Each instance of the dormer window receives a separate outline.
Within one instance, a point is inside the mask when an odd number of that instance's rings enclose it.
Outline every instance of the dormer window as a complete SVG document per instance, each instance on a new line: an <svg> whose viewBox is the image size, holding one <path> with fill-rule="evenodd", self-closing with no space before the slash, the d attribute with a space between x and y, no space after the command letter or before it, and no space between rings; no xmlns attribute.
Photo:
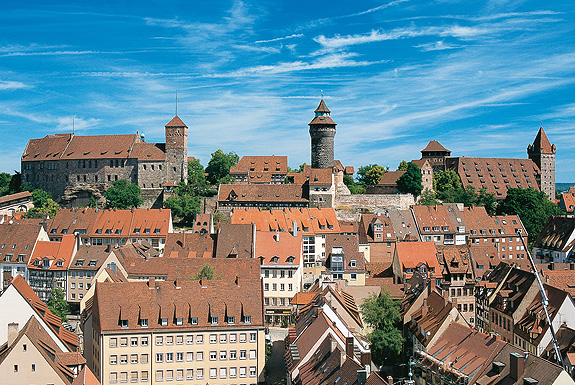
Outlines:
<svg viewBox="0 0 575 385"><path fill-rule="evenodd" d="M112 229L106 229L105 233L108 234L112 234Z"/></svg>
<svg viewBox="0 0 575 385"><path fill-rule="evenodd" d="M67 234L68 232L68 230L66 229L62 229L62 234Z"/></svg>
<svg viewBox="0 0 575 385"><path fill-rule="evenodd" d="M58 261L57 263L57 267L63 267L63 261Z"/></svg>
<svg viewBox="0 0 575 385"><path fill-rule="evenodd" d="M96 266L97 262L97 260L92 260L90 261L88 266Z"/></svg>
<svg viewBox="0 0 575 385"><path fill-rule="evenodd" d="M210 317L210 321L211 325L218 325L218 317Z"/></svg>
<svg viewBox="0 0 575 385"><path fill-rule="evenodd" d="M83 266L84 261L83 259L79 259L77 260L75 265L78 266Z"/></svg>
<svg viewBox="0 0 575 385"><path fill-rule="evenodd" d="M147 227L144 231L145 234L150 234L150 229L148 228Z"/></svg>
<svg viewBox="0 0 575 385"><path fill-rule="evenodd" d="M176 325L180 326L183 325L183 318L176 318Z"/></svg>
<svg viewBox="0 0 575 385"><path fill-rule="evenodd" d="M121 320L120 321L120 326L123 328L128 328L128 321L127 319L123 319Z"/></svg>
<svg viewBox="0 0 575 385"><path fill-rule="evenodd" d="M96 233L98 234L102 234L102 229L96 229Z"/></svg>
<svg viewBox="0 0 575 385"><path fill-rule="evenodd" d="M155 235L156 234L160 234L161 230L162 229L157 228L155 229L154 230Z"/></svg>
<svg viewBox="0 0 575 385"><path fill-rule="evenodd" d="M227 319L227 323L231 325L233 325L235 322L234 323L235 317L233 316L228 316Z"/></svg>
<svg viewBox="0 0 575 385"><path fill-rule="evenodd" d="M139 234L140 232L140 228L135 228L134 231L135 234Z"/></svg>
<svg viewBox="0 0 575 385"><path fill-rule="evenodd" d="M277 264L279 259L277 256L274 256L271 260L272 263Z"/></svg>
<svg viewBox="0 0 575 385"><path fill-rule="evenodd" d="M121 231L121 229L116 229L115 233L117 234L121 234L122 229Z"/></svg>
<svg viewBox="0 0 575 385"><path fill-rule="evenodd" d="M243 319L244 324L251 324L251 316L244 316Z"/></svg>
<svg viewBox="0 0 575 385"><path fill-rule="evenodd" d="M198 323L198 318L196 317L192 317L191 320L191 324L193 325L197 325Z"/></svg>
<svg viewBox="0 0 575 385"><path fill-rule="evenodd" d="M426 232L429 232L430 231L430 227L429 226L425 226L424 228L423 226L423 230Z"/></svg>
<svg viewBox="0 0 575 385"><path fill-rule="evenodd" d="M140 319L140 326L143 328L147 328L148 326L148 319Z"/></svg>
<svg viewBox="0 0 575 385"><path fill-rule="evenodd" d="M357 261L355 260L351 260L350 263L350 267L354 267L353 268L357 267Z"/></svg>
<svg viewBox="0 0 575 385"><path fill-rule="evenodd" d="M168 324L168 319L166 318L161 318L160 321L160 325L163 326L167 326Z"/></svg>
<svg viewBox="0 0 575 385"><path fill-rule="evenodd" d="M287 258L287 262L290 264L293 264L295 258L291 256Z"/></svg>

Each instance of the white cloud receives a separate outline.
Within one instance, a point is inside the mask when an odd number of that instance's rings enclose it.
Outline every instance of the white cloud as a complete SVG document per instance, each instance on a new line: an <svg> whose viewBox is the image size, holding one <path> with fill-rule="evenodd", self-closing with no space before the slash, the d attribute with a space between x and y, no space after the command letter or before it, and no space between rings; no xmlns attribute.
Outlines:
<svg viewBox="0 0 575 385"><path fill-rule="evenodd" d="M266 40L260 40L254 42L256 43L266 43L279 41L296 38L302 37L305 35L300 33L301 34L292 34L288 36L280 37L272 39Z"/></svg>
<svg viewBox="0 0 575 385"><path fill-rule="evenodd" d="M415 46L415 48L420 48L421 51L424 52L432 51L445 50L461 48L463 46L449 43L446 43L442 40L439 41L422 44Z"/></svg>
<svg viewBox="0 0 575 385"><path fill-rule="evenodd" d="M0 80L0 90L7 90L22 89L31 88L31 86L17 81L4 81Z"/></svg>
<svg viewBox="0 0 575 385"><path fill-rule="evenodd" d="M56 118L56 130L58 131L75 132L84 131L94 127L99 123L99 119L91 118L85 119L78 117L68 116L70 117L60 117Z"/></svg>

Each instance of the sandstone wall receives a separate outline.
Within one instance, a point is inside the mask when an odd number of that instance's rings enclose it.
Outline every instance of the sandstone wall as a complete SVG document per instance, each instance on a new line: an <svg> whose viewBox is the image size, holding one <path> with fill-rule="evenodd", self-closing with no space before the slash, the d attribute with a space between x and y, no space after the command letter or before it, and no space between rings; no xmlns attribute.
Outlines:
<svg viewBox="0 0 575 385"><path fill-rule="evenodd" d="M391 209L400 209L404 210L415 204L414 196L410 194L355 194L353 195L339 195L336 199L334 207L339 220L358 221L362 213L377 212L382 212Z"/></svg>

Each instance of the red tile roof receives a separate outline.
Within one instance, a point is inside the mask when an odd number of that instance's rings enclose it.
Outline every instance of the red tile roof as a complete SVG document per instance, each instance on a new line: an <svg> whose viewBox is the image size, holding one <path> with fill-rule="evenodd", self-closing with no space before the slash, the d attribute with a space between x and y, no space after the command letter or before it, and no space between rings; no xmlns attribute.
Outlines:
<svg viewBox="0 0 575 385"><path fill-rule="evenodd" d="M164 248L164 256L183 258L211 258L214 256L215 244L215 235L204 233L194 232L196 233L171 233L167 234L165 247Z"/></svg>
<svg viewBox="0 0 575 385"><path fill-rule="evenodd" d="M219 186L218 197L218 202L248 202L279 203L283 202L292 203L307 203L309 200L303 197L303 186L298 184L254 184L250 185L234 184L223 184Z"/></svg>
<svg viewBox="0 0 575 385"><path fill-rule="evenodd" d="M419 229L422 235L428 234L451 233L455 233L456 230L451 222L447 209L444 205L424 206L426 205L416 205L411 207Z"/></svg>
<svg viewBox="0 0 575 385"><path fill-rule="evenodd" d="M0 205L21 199L31 198L32 194L28 191L22 191L24 192L20 192L13 194L7 195L0 197Z"/></svg>
<svg viewBox="0 0 575 385"><path fill-rule="evenodd" d="M151 161L164 161L166 157L165 154L165 146L163 143L159 144L141 142L143 143L135 143L131 152L130 157L132 158L136 158L140 160Z"/></svg>
<svg viewBox="0 0 575 385"><path fill-rule="evenodd" d="M165 127L187 127L179 117L178 115L175 115L170 122L165 125Z"/></svg>
<svg viewBox="0 0 575 385"><path fill-rule="evenodd" d="M316 116L308 125L312 126L313 125L331 125L335 126L337 124L328 116Z"/></svg>
<svg viewBox="0 0 575 385"><path fill-rule="evenodd" d="M93 309L95 326L102 332L132 332L139 329L138 320L143 318L149 320L147 329L152 330L228 329L232 323L226 317L234 317L234 327L263 327L263 299L259 261L255 259L244 259L224 260L212 259L209 263L214 269L214 280L193 280L186 277L165 281L105 283L97 283ZM187 266L187 274L197 274L205 264L204 259L196 259L195 267ZM168 325L163 327L160 323L160 318L168 318ZM123 328L118 320L127 320L128 328ZM209 317L218 317L217 325L211 323ZM243 316L251 316L251 323L244 322ZM161 275L162 267L156 265L155 270ZM182 318L182 325L177 325L176 318ZM191 266L192 259L187 262ZM182 273L181 269L175 271Z"/></svg>
<svg viewBox="0 0 575 385"><path fill-rule="evenodd" d="M532 145L528 146L528 151L535 153L548 154L555 154L555 145L551 145L542 127L540 128L537 135Z"/></svg>
<svg viewBox="0 0 575 385"><path fill-rule="evenodd" d="M80 372L76 378L74 380L71 385L101 385L100 383L90 369L86 366L84 366L84 367Z"/></svg>
<svg viewBox="0 0 575 385"><path fill-rule="evenodd" d="M378 185L387 186L395 186L397 185L397 181L402 175L406 173L406 171L389 171L383 174L383 175L378 183Z"/></svg>
<svg viewBox="0 0 575 385"><path fill-rule="evenodd" d="M60 318L54 315L48 308L48 307L36 294L21 275L18 275L11 283L20 294L32 307L36 312L40 318L42 318L51 329L60 339L70 351L77 351L79 347L78 337L73 333L62 327Z"/></svg>
<svg viewBox="0 0 575 385"><path fill-rule="evenodd" d="M287 156L275 156L243 156L236 165L230 168L230 175L257 173L269 172L272 174L287 174Z"/></svg>
<svg viewBox="0 0 575 385"><path fill-rule="evenodd" d="M318 112L329 113L331 112L327 107L323 99L322 99L319 104L318 106L314 112L316 113Z"/></svg>
<svg viewBox="0 0 575 385"><path fill-rule="evenodd" d="M11 263L17 263L19 256L22 256L22 263L28 264L37 241L40 237L40 233L43 232L40 220L32 220L26 219L11 223L5 223L0 225L0 261L6 261L6 256L11 255Z"/></svg>
<svg viewBox="0 0 575 385"><path fill-rule="evenodd" d="M341 233L340 226L333 208L303 208L297 209L288 208L290 209L276 210L238 209L233 210L231 220L232 224L255 224L257 230L266 231L287 231L293 233L295 221L297 228L297 232L303 232L303 235Z"/></svg>
<svg viewBox="0 0 575 385"><path fill-rule="evenodd" d="M443 146L437 141L435 140L431 140L427 145L421 152L435 151L436 152L446 152L450 153L451 151L447 149Z"/></svg>
<svg viewBox="0 0 575 385"><path fill-rule="evenodd" d="M434 271L436 275L440 273L440 267L437 260L435 242L398 242L396 245L396 253L403 272L408 268L414 269L424 263L430 270ZM407 274L408 279L412 274Z"/></svg>
<svg viewBox="0 0 575 385"><path fill-rule="evenodd" d="M333 173L331 169L321 169L311 168L310 172L309 181L310 186L317 185L321 185L323 186L328 185L332 185L333 181Z"/></svg>
<svg viewBox="0 0 575 385"><path fill-rule="evenodd" d="M294 237L291 233L282 232L256 231L255 256L261 260L262 265L288 265L299 266L302 261L303 246L301 233Z"/></svg>
<svg viewBox="0 0 575 385"><path fill-rule="evenodd" d="M566 213L571 214L575 213L575 193L569 192L561 194L561 196L559 204L566 212Z"/></svg>
<svg viewBox="0 0 575 385"><path fill-rule="evenodd" d="M28 269L35 270L67 271L76 252L76 244L77 240L73 234L63 235L61 242L45 241L38 241L28 264ZM48 268L42 264L44 260L48 260L49 262Z"/></svg>

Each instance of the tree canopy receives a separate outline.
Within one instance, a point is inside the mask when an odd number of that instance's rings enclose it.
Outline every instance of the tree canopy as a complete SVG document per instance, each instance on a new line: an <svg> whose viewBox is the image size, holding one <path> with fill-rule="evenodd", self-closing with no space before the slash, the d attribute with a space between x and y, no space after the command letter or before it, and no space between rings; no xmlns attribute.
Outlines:
<svg viewBox="0 0 575 385"><path fill-rule="evenodd" d="M42 218L44 214L47 214L50 218L54 218L57 213L59 209L59 205L53 200L50 193L41 189L37 189L32 192L32 200L34 207L27 212L26 217L29 218Z"/></svg>
<svg viewBox="0 0 575 385"><path fill-rule="evenodd" d="M60 287L57 287L52 289L50 296L48 300L47 305L51 312L55 315L61 318L61 322L67 322L67 317L70 313L69 308L69 304L65 299L65 295L63 291Z"/></svg>
<svg viewBox="0 0 575 385"><path fill-rule="evenodd" d="M415 163L409 162L406 172L402 176L398 178L397 182L397 186L399 191L405 193L410 193L417 197L423 189L422 181L422 177L420 168Z"/></svg>
<svg viewBox="0 0 575 385"><path fill-rule="evenodd" d="M384 167L377 165L376 165L367 171L364 177L364 180L367 185L374 185L378 184L382 177L387 171Z"/></svg>
<svg viewBox="0 0 575 385"><path fill-rule="evenodd" d="M140 197L141 191L138 185L133 183L129 184L126 180L122 179L114 182L112 186L107 189L104 194L106 201L106 208L128 209L135 208L142 204L142 200Z"/></svg>
<svg viewBox="0 0 575 385"><path fill-rule="evenodd" d="M463 187L459 176L454 170L439 171L434 173L433 178L434 188L436 192L436 198L445 203L463 203L466 207L475 206L484 206L489 215L495 214L497 202L494 194L488 193L486 189L482 188L478 191L472 186Z"/></svg>
<svg viewBox="0 0 575 385"><path fill-rule="evenodd" d="M352 194L364 194L365 192L365 188L359 184L355 182L351 176L349 175L344 175L343 180L344 183L348 188Z"/></svg>
<svg viewBox="0 0 575 385"><path fill-rule="evenodd" d="M377 184L381 178L381 177L387 170L383 167L376 164L370 164L363 166L359 167L356 174L356 179L358 184L365 187L366 185L373 184ZM381 174L375 183L372 183L379 173ZM373 172L368 176L367 174L374 169L378 170ZM382 171L383 168L383 173Z"/></svg>
<svg viewBox="0 0 575 385"><path fill-rule="evenodd" d="M211 154L211 158L205 170L208 174L208 181L214 185L227 183L231 183L232 179L229 174L230 170L232 166L236 165L239 160L239 156L234 152L224 153L220 148L217 151Z"/></svg>
<svg viewBox="0 0 575 385"><path fill-rule="evenodd" d="M437 194L441 194L449 190L455 190L462 189L462 184L459 175L453 170L447 170L443 171L438 171L433 173L433 187Z"/></svg>
<svg viewBox="0 0 575 385"><path fill-rule="evenodd" d="M525 227L528 233L530 243L532 244L536 239L550 216L564 214L560 208L554 203L550 201L545 193L531 189L509 188L505 199L501 203L498 208L499 214L515 214L519 216Z"/></svg>
<svg viewBox="0 0 575 385"><path fill-rule="evenodd" d="M398 166L396 171L407 171L408 167L408 162L404 160L402 160Z"/></svg>
<svg viewBox="0 0 575 385"><path fill-rule="evenodd" d="M378 365L389 365L394 363L401 352L404 341L399 325L401 320L400 311L400 302L391 298L388 291L384 290L380 295L374 294L367 298L360 308L364 321L374 330L366 336L370 342L373 361Z"/></svg>
<svg viewBox="0 0 575 385"><path fill-rule="evenodd" d="M425 189L420 196L417 202L417 205L436 205L441 203L436 199L436 195L434 191L427 189Z"/></svg>

